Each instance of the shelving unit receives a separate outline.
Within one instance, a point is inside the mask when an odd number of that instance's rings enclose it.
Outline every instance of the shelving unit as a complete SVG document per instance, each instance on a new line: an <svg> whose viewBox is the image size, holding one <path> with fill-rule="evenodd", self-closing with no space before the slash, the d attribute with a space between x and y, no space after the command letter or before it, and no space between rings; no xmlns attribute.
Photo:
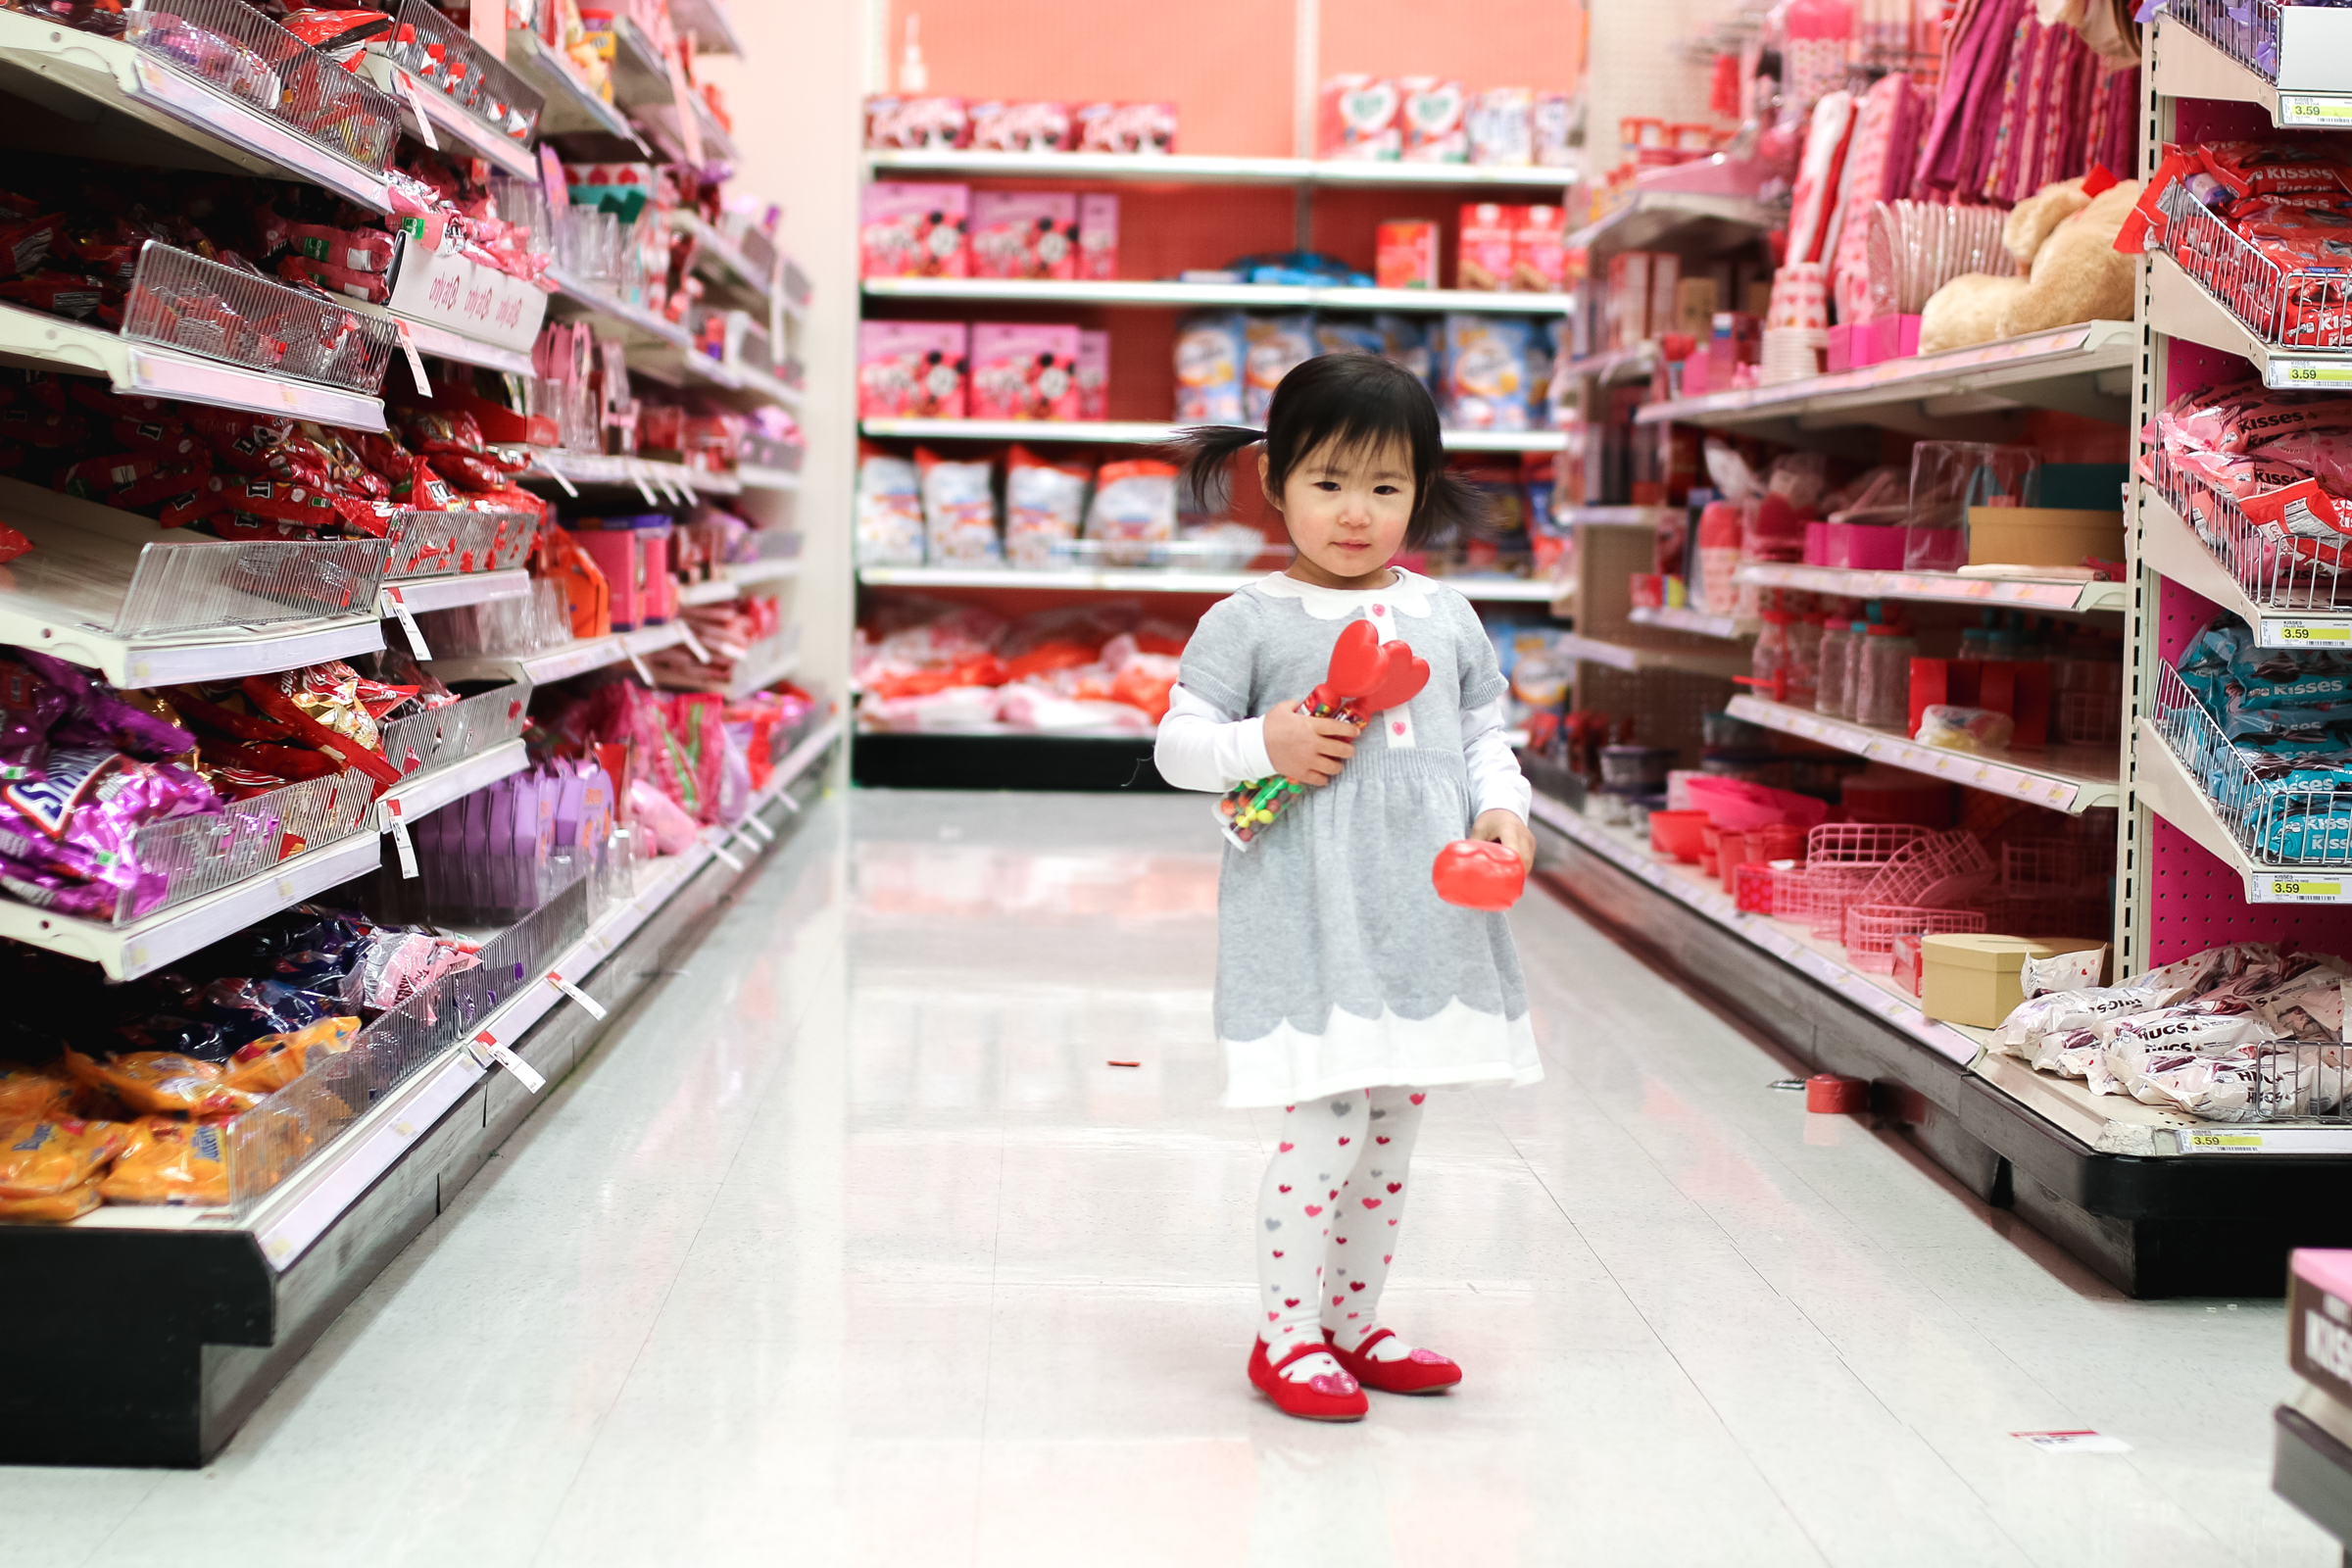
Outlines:
<svg viewBox="0 0 2352 1568"><path fill-rule="evenodd" d="M1258 185L1384 187L1484 187L1514 191L1561 191L1579 178L1572 169L1476 167L1460 164L1349 161L1184 155L1130 155L1064 153L1021 154L953 149L949 150L869 150L864 154L868 174L918 174L946 179L990 177L1116 180L1194 185Z"/></svg>
<svg viewBox="0 0 2352 1568"><path fill-rule="evenodd" d="M2246 360L2269 387L2310 390L2352 387L2352 350L2331 351L2270 344L2240 321L2170 256L2152 252L2145 274L2145 323L2153 333L2198 343Z"/></svg>
<svg viewBox="0 0 2352 1568"><path fill-rule="evenodd" d="M1186 310L1227 307L1253 310L1301 309L1366 313L1386 312L1562 315L1574 312L1574 295L1432 289L1391 289L1307 285L1167 281L1034 281L965 278L871 278L863 281L861 291L870 298L917 301L945 300L993 305L1065 304L1160 308Z"/></svg>
<svg viewBox="0 0 2352 1568"><path fill-rule="evenodd" d="M540 686L684 644L686 630L681 622L666 622L599 638L578 639L556 648L529 654L442 657L429 662L434 673L445 682L497 679L524 680Z"/></svg>
<svg viewBox="0 0 2352 1568"><path fill-rule="evenodd" d="M1628 612L1628 619L1635 624L1725 640L1739 640L1753 636L1757 628L1756 623L1730 616L1713 614L1689 607L1635 607Z"/></svg>
<svg viewBox="0 0 2352 1568"><path fill-rule="evenodd" d="M1758 697L1734 697L1728 710L1736 717L1858 756L1994 794L2072 813L2121 803L2120 785L2112 767L2100 768L2101 754L2062 752L2043 754L2023 751L1988 755L1961 753L1922 745L1894 731L1884 731Z"/></svg>
<svg viewBox="0 0 2352 1568"><path fill-rule="evenodd" d="M1779 587L1865 599L1892 599L1922 602L2024 608L2045 612L2090 613L2121 612L2129 607L2129 584L2008 577L1965 576L1955 573L1860 570L1783 564L1748 563L1738 567L1736 581L1765 587Z"/></svg>
<svg viewBox="0 0 2352 1568"><path fill-rule="evenodd" d="M859 421L860 433L875 439L937 441L950 440L1051 442L1120 445L1161 445L1173 439L1182 426L1154 421L1070 421L915 418L869 418ZM1448 430L1443 433L1446 450L1454 452L1556 452L1564 449L1565 435L1559 431Z"/></svg>
<svg viewBox="0 0 2352 1568"><path fill-rule="evenodd" d="M1565 657L1629 673L1646 670L1678 670L1729 678L1748 673L1752 662L1746 655L1713 650L1701 651L1627 645L1578 633L1563 633L1554 644Z"/></svg>
<svg viewBox="0 0 2352 1568"><path fill-rule="evenodd" d="M869 566L858 569L858 581L865 586L908 588L992 588L1045 590L1074 593L1133 593L1229 595L1268 576L1267 571L1203 571L1147 568L1069 568ZM1558 590L1546 581L1458 574L1436 579L1475 602L1551 603Z"/></svg>
<svg viewBox="0 0 2352 1568"><path fill-rule="evenodd" d="M389 580L383 587L379 618L396 616L395 597L405 602L412 614L526 596L531 592L529 575L526 570L517 568L499 571Z"/></svg>

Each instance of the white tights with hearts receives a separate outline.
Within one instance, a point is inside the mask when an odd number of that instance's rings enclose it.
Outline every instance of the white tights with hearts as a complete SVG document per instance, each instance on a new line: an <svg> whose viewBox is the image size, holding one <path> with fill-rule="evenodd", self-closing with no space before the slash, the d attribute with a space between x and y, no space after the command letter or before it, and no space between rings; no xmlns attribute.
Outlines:
<svg viewBox="0 0 2352 1568"><path fill-rule="evenodd" d="M1358 1091L1285 1107L1279 1145L1261 1185L1257 1236L1262 1316L1258 1330L1269 1360L1278 1363L1298 1344L1320 1344L1326 1328L1340 1347L1352 1350L1378 1327L1377 1312L1404 1205L1407 1168L1426 1095L1423 1091L1385 1087ZM1327 1353L1298 1357L1283 1373L1297 1382L1340 1370ZM1392 1336L1369 1352L1382 1361L1406 1355L1410 1348Z"/></svg>

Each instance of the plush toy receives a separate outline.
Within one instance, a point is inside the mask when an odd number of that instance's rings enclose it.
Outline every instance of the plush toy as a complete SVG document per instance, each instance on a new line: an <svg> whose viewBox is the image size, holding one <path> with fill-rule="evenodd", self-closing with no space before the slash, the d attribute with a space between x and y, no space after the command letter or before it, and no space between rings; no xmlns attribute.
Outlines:
<svg viewBox="0 0 2352 1568"><path fill-rule="evenodd" d="M1929 299L1923 311L1918 351L1929 354L2093 319L2130 319L2133 313L2134 259L2114 251L2114 242L2139 194L2138 181L2112 182L2086 197L2082 177L2049 184L2012 210L2003 226L2003 242L2026 275L2007 277L1973 272L1953 278Z"/></svg>

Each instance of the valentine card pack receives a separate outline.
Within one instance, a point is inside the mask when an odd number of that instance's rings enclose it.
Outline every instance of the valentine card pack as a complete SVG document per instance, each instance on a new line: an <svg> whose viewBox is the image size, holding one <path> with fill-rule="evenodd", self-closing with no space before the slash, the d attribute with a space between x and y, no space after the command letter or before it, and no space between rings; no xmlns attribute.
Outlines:
<svg viewBox="0 0 2352 1568"><path fill-rule="evenodd" d="M972 197L970 207L972 275L984 278L1072 280L1078 273L1078 198L1069 192L1013 192L982 191Z"/></svg>
<svg viewBox="0 0 2352 1568"><path fill-rule="evenodd" d="M965 379L967 353L967 327L959 322L865 320L859 326L858 414L861 418L912 417L962 418L966 410Z"/></svg>
<svg viewBox="0 0 2352 1568"><path fill-rule="evenodd" d="M1023 323L974 323L970 332L969 416L984 419L1076 420L1079 416L1077 372L1080 333L1075 325L1046 325Z"/></svg>
<svg viewBox="0 0 2352 1568"><path fill-rule="evenodd" d="M861 277L915 276L967 277L966 220L972 204L969 188L963 185L879 182L865 186L860 199Z"/></svg>

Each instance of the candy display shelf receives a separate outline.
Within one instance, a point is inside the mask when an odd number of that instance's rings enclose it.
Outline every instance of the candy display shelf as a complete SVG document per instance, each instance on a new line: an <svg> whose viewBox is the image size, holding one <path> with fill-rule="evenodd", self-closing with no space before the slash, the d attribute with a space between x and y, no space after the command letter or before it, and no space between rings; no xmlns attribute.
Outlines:
<svg viewBox="0 0 2352 1568"><path fill-rule="evenodd" d="M1757 622L1724 615L1716 615L1688 606L1682 607L1635 607L1628 612L1628 618L1633 623L1707 637L1729 640L1744 639L1755 634Z"/></svg>
<svg viewBox="0 0 2352 1568"><path fill-rule="evenodd" d="M1565 525L1655 529L1661 520L1674 513L1687 513L1687 509L1656 506L1570 506L1555 509L1559 520Z"/></svg>
<svg viewBox="0 0 2352 1568"><path fill-rule="evenodd" d="M1539 872L1599 921L1647 946L1674 982L1710 995L1808 1068L1868 1079L1877 1125L1903 1136L1987 1204L2011 1210L2128 1294L2143 1297L2274 1292L2284 1246L2312 1238L2314 1205L2352 1198L2352 1162L2330 1152L2352 1146L2352 1127L2292 1124L2209 1124L2119 1097L2092 1097L2082 1084L2043 1075L1983 1049L1989 1033L1933 1020L1887 979L1856 970L1835 950L1788 924L1739 909L1714 880L1660 858L1631 833L1591 820L1564 803L1538 794L1533 810L1542 856Z"/></svg>
<svg viewBox="0 0 2352 1568"><path fill-rule="evenodd" d="M733 473L737 483L743 490L760 490L782 492L796 492L802 487L801 475L795 471L759 465L739 465Z"/></svg>
<svg viewBox="0 0 2352 1568"><path fill-rule="evenodd" d="M1672 669L1706 675L1730 677L1750 674L1752 661L1745 652L1721 652L1651 648L1611 642L1572 632L1558 634L1553 645L1562 656L1628 672L1657 669Z"/></svg>
<svg viewBox="0 0 2352 1568"><path fill-rule="evenodd" d="M1922 745L1899 734L1752 696L1734 697L1727 708L1733 716L1888 764L1984 791L2077 814L2091 808L2121 805L2116 754L2088 748L2049 753L1963 753Z"/></svg>
<svg viewBox="0 0 2352 1568"><path fill-rule="evenodd" d="M1567 362L1555 370L1556 375L1575 380L1592 380L1602 386L1634 383L1650 379L1655 372L1657 349L1653 343L1643 343L1633 347L1609 351Z"/></svg>
<svg viewBox="0 0 2352 1568"><path fill-rule="evenodd" d="M2134 787L2143 806L2185 834L2239 877L2247 904L2352 905L2352 861L2301 865L2264 863L2251 855L2223 820L2204 787L2147 718L2140 717L2133 729Z"/></svg>
<svg viewBox="0 0 2352 1568"><path fill-rule="evenodd" d="M673 25L680 34L692 36L697 54L725 54L742 57L745 52L732 26L729 8L724 0L673 0L671 11Z"/></svg>
<svg viewBox="0 0 2352 1568"><path fill-rule="evenodd" d="M2252 364L2269 387L2310 390L2352 389L2352 351L2286 347L2267 342L2241 322L2170 256L2153 252L2148 256L2147 319L2152 330L2237 355Z"/></svg>
<svg viewBox="0 0 2352 1568"><path fill-rule="evenodd" d="M457 800L526 768L530 764L524 741L515 738L448 764L412 773L378 799L375 822L380 831L390 831L395 818L411 824Z"/></svg>
<svg viewBox="0 0 2352 1568"><path fill-rule="evenodd" d="M917 566L866 566L858 568L858 581L868 587L1034 589L1080 593L1113 592L1226 595L1270 576L1270 570L1212 571L1172 568L1061 568ZM1499 576L1456 575L1434 579L1476 602L1551 603L1559 591L1547 581Z"/></svg>
<svg viewBox="0 0 2352 1568"><path fill-rule="evenodd" d="M496 571L388 580L380 591L379 616L386 619L396 615L394 597L404 600L412 614L526 596L531 592L529 573L522 568Z"/></svg>
<svg viewBox="0 0 2352 1568"><path fill-rule="evenodd" d="M680 606L708 605L731 602L761 586L799 577L802 563L796 558L741 564L721 568L720 575L706 581L684 585L677 591Z"/></svg>
<svg viewBox="0 0 2352 1568"><path fill-rule="evenodd" d="M746 290L766 305L780 294L779 279L761 270L742 249L697 213L681 210L671 215L672 226L696 237L695 267L707 279Z"/></svg>
<svg viewBox="0 0 2352 1568"><path fill-rule="evenodd" d="M1054 304L1171 308L1315 309L1337 311L1563 315L1575 311L1575 295L1431 289L1390 289L1312 285L1166 281L1040 281L998 279L896 277L864 279L859 288L868 299L959 302L1002 305Z"/></svg>
<svg viewBox="0 0 2352 1568"><path fill-rule="evenodd" d="M365 832L292 856L258 875L140 920L117 925L58 914L0 897L0 936L100 965L113 980L136 978L247 927L268 916L374 869L378 861L376 834Z"/></svg>
<svg viewBox="0 0 2352 1568"><path fill-rule="evenodd" d="M1095 444L1157 445L1171 441L1183 426L1155 421L958 419L909 418L863 418L859 427L862 434L876 439L1010 441L1039 442L1062 441ZM1505 431L1449 430L1442 433L1447 451L1544 452L1565 450L1565 433L1557 430Z"/></svg>
<svg viewBox="0 0 2352 1568"><path fill-rule="evenodd" d="M21 1288L58 1293L96 1269L119 1267L178 1279L184 1288L136 1307L119 1297L72 1319L39 1366L20 1367L15 1395L41 1430L0 1442L0 1461L194 1467L216 1454L342 1310L548 1098L504 1069L483 1067L470 1047L487 1035L550 1081L585 1069L610 1021L693 948L709 918L771 846L785 840L803 804L821 785L823 757L840 741L840 719L823 719L782 760L740 826L704 829L685 853L640 866L627 893L586 918L576 914L516 988L471 1025L470 1041L445 1046L346 1125L282 1182L240 1207L105 1206L68 1226L0 1228L0 1272ZM125 1396L101 1408L87 1399L86 1367L128 1339L137 1343ZM365 870L376 864L376 839L355 840ZM593 1009L554 985L556 974L593 1001Z"/></svg>
<svg viewBox="0 0 2352 1568"><path fill-rule="evenodd" d="M662 496L687 504L697 494L738 494L746 486L740 475L716 473L683 465L630 457L538 449L533 454L534 466L525 478L552 482L561 487L619 487L636 489L650 504L659 505Z"/></svg>
<svg viewBox="0 0 2352 1568"><path fill-rule="evenodd" d="M2268 648L2341 648L2352 646L2352 607L2333 607L2305 611L2273 609L2258 605L2155 487L2142 482L2134 487L2140 503L2139 561L2165 576L2240 616L2256 634L2257 646Z"/></svg>
<svg viewBox="0 0 2352 1568"><path fill-rule="evenodd" d="M2352 129L2352 21L2326 8L2246 4L2233 9L2213 0L2182 0L2174 9L2163 12L2149 41L2155 92L2162 96L2244 102L2261 106L2278 127ZM2271 66L2257 64L2266 50L2248 48L2258 28L2265 35Z"/></svg>
<svg viewBox="0 0 2352 1568"><path fill-rule="evenodd" d="M396 323L396 330L404 328L420 355L527 377L534 374L531 357L527 352L486 342L438 323L361 302L339 302L357 315ZM411 373L404 364L394 368L392 385L402 394L412 390Z"/></svg>
<svg viewBox="0 0 2352 1568"><path fill-rule="evenodd" d="M381 398L312 381L269 373L122 335L97 326L13 306L0 305L0 362L64 373L105 377L117 392L169 398L375 432L386 429ZM0 23L16 15L0 10Z"/></svg>
<svg viewBox="0 0 2352 1568"><path fill-rule="evenodd" d="M463 150L488 161L505 172L521 178L537 178L540 170L528 146L502 133L455 102L444 92L384 56L370 52L360 56L360 74L401 105L404 130L423 141L424 122L429 122L433 140L444 152ZM426 121L417 120L419 106Z"/></svg>
<svg viewBox="0 0 2352 1568"><path fill-rule="evenodd" d="M1866 599L1889 599L2033 609L2039 612L2082 613L2125 611L2130 603L2130 585L2116 582L2080 582L2032 578L1964 576L1954 573L1849 569L1787 564L1751 563L1739 566L1735 579L1740 583Z"/></svg>
<svg viewBox="0 0 2352 1568"><path fill-rule="evenodd" d="M2138 329L2131 321L2095 321L1934 355L1893 360L1835 374L1645 405L1636 416L1637 423L1681 423L1732 429L1788 420L1809 429L1840 424L1875 423L1932 433L1939 421L2008 407L2049 408L2120 422L2128 416L2133 362L2139 350Z"/></svg>
<svg viewBox="0 0 2352 1568"><path fill-rule="evenodd" d="M456 656L429 661L435 675L447 682L473 680L523 679L539 686L627 661L637 661L658 650L684 644L686 630L681 622L668 622L598 638L578 639L553 649L522 655Z"/></svg>
<svg viewBox="0 0 2352 1568"><path fill-rule="evenodd" d="M1130 180L1174 184L1246 184L1425 187L1489 187L1517 191L1560 191L1577 180L1577 170L1557 168L1508 168L1447 164L1202 156L1179 154L1136 155L1067 153L1021 154L967 150L870 150L863 156L874 175L923 174L930 176Z"/></svg>
<svg viewBox="0 0 2352 1568"><path fill-rule="evenodd" d="M1650 248L1670 242L1684 248L1726 250L1761 240L1765 232L1787 221L1787 207L1774 207L1746 198L1667 191L1638 191L1624 206L1568 236L1566 243L1571 252L1582 248L1596 255Z"/></svg>
<svg viewBox="0 0 2352 1568"><path fill-rule="evenodd" d="M0 91L24 104L38 105L59 134L46 144L107 159L184 166L191 152L224 170L312 182L377 213L389 210L384 174L359 164L241 99L221 93L122 40L81 31L16 10L0 10ZM40 146L42 126L27 125Z"/></svg>
<svg viewBox="0 0 2352 1568"><path fill-rule="evenodd" d="M547 100L540 126L542 136L580 132L600 132L634 142L639 140L624 115L587 86L561 57L527 29L509 27L505 64Z"/></svg>

